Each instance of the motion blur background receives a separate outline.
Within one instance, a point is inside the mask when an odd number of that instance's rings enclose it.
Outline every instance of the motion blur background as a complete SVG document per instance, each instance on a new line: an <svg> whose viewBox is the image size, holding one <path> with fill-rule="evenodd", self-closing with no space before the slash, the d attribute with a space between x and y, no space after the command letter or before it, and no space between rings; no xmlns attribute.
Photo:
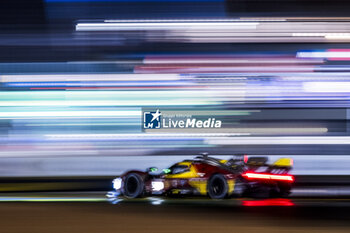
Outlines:
<svg viewBox="0 0 350 233"><path fill-rule="evenodd" d="M132 168L144 169L150 166L166 167L175 161L204 152L214 155L246 154L251 155L269 155L271 160L287 156L294 158L294 174L301 177L300 181L309 176L322 175L334 181L346 181L350 171L349 145L350 141L348 121L349 117L350 67L350 45L349 2L308 0L265 1L181 0L176 1L70 0L5 0L0 2L0 89L0 177L6 183L11 180L39 181L37 185L3 185L0 189L4 191L97 188L109 190L110 178ZM184 112L197 111L208 117L220 117L224 120L222 129L192 130L180 130L173 132L146 133L142 131L142 107L157 108L181 108ZM58 186L51 183L56 179L79 179L74 185ZM103 179L89 186L80 179L86 178Z"/></svg>
<svg viewBox="0 0 350 233"><path fill-rule="evenodd" d="M267 231L348 232L349 222L348 199L342 199L343 203L312 200L311 204L296 198L327 197L349 198L350 194L350 128L349 124L350 68L350 1L337 0L95 0L0 0L0 202L17 201L85 201L81 204L0 203L1 225L3 232L132 232L228 231L261 232ZM200 207L192 207L197 201L173 200L166 206L167 201L148 199L157 207L145 204L112 206L105 203L84 203L86 201L105 202L104 194L112 188L111 180L126 170L156 166L162 169L177 161L191 157L204 152L219 157L240 154L269 156L270 161L283 157L293 157L296 183L291 200L256 201L252 200L215 202L200 202ZM205 118L212 117L223 119L223 126L219 129L185 129L169 131L143 132L142 127L142 108L166 109L180 109L185 113L195 112ZM290 209L244 209L240 205L253 207L263 205L285 206ZM34 195L33 200L26 195Z"/></svg>

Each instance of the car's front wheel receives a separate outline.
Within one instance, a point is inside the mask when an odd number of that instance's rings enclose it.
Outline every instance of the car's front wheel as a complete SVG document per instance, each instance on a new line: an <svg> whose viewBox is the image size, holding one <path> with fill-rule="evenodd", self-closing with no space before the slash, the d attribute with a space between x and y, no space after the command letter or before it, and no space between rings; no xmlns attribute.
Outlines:
<svg viewBox="0 0 350 233"><path fill-rule="evenodd" d="M224 176L220 174L215 174L209 179L208 184L208 194L210 198L215 199L222 199L226 197L228 192L228 185L226 180Z"/></svg>
<svg viewBox="0 0 350 233"><path fill-rule="evenodd" d="M129 198L134 198L141 197L144 191L144 182L142 178L139 174L135 173L131 173L127 175L126 176L124 180L123 192L124 196L128 197Z"/></svg>

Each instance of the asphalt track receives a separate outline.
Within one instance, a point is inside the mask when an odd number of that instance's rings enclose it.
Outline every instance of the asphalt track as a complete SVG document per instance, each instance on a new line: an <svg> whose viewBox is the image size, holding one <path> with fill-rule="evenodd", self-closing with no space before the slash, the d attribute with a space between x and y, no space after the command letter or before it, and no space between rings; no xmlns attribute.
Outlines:
<svg viewBox="0 0 350 233"><path fill-rule="evenodd" d="M245 199L212 200L204 198L162 198L154 197L135 200L119 199L113 202L107 200L102 193L46 193L8 194L0 196L0 232L12 233L17 232L41 233L84 232L120 232L124 233L139 232L165 233L180 232L268 232L350 232L350 199L269 199L265 200Z"/></svg>

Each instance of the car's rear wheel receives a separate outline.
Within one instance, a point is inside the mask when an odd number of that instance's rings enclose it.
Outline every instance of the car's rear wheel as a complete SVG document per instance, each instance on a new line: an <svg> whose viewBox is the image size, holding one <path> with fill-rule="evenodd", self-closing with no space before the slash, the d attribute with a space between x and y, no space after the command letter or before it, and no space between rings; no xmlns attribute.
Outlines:
<svg viewBox="0 0 350 233"><path fill-rule="evenodd" d="M226 197L228 192L228 185L226 180L224 176L220 174L215 174L209 179L208 184L208 194L210 198L215 199L222 199Z"/></svg>
<svg viewBox="0 0 350 233"><path fill-rule="evenodd" d="M128 197L129 198L134 198L141 197L144 191L144 182L142 178L139 174L135 173L130 173L125 177L124 182L123 192L124 196Z"/></svg>

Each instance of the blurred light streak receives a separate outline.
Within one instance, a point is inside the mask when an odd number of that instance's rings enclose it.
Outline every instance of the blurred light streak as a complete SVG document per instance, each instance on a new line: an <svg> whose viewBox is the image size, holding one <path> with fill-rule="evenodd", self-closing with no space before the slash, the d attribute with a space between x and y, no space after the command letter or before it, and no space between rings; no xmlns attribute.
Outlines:
<svg viewBox="0 0 350 233"><path fill-rule="evenodd" d="M235 19L234 18L228 19L221 18L219 19L212 19L205 18L201 19L120 19L116 20L114 19L104 20L105 23L144 23L169 22L198 22L196 23L205 22L247 22L251 21L256 22L282 22L286 21L286 19L278 18L260 18L262 19L257 18L253 18Z"/></svg>
<svg viewBox="0 0 350 233"><path fill-rule="evenodd" d="M223 137L219 138L209 138L205 139L205 143L209 144L220 145L350 145L350 136L280 136L278 137L240 137L232 138L228 137L224 138Z"/></svg>
<svg viewBox="0 0 350 233"><path fill-rule="evenodd" d="M283 81L296 81L300 82L315 81L344 81L348 80L350 83L350 73L348 72L343 72L323 73L319 72L317 73L305 73L285 74L276 74L276 76L280 77L282 82Z"/></svg>
<svg viewBox="0 0 350 233"><path fill-rule="evenodd" d="M256 64L301 64L310 63L312 64L323 63L323 59L301 59L285 57L269 57L269 56L258 58L253 56L249 57L249 56L244 57L234 56L206 56L205 55L201 56L146 56L143 61L144 64L185 64L189 65L200 64L249 64L247 65Z"/></svg>
<svg viewBox="0 0 350 233"><path fill-rule="evenodd" d="M289 199L268 199L264 200L246 200L242 201L242 205L245 206L255 207L260 206L294 206L294 203Z"/></svg>
<svg viewBox="0 0 350 233"><path fill-rule="evenodd" d="M273 134L277 135L286 134L323 134L328 132L328 129L325 127L291 127L287 128L275 127L248 127L244 128L239 126L235 127L229 128L211 129L191 129L187 128L183 129L184 128L178 129L177 128L171 129L162 129L156 130L161 132L163 131L176 133L183 132L207 132L214 131L218 133L229 133L250 134L248 135L257 134ZM147 133L151 134L153 133L146 130Z"/></svg>
<svg viewBox="0 0 350 233"><path fill-rule="evenodd" d="M132 117L137 118L137 117L141 118L141 111L47 111L49 112L41 111L22 112L20 111L12 112L8 112L0 111L0 118L31 118L35 117L36 118L44 118L48 117L53 118L70 117L81 118L87 118L96 117L100 118L105 117L126 117L130 118ZM50 106L50 104L47 105Z"/></svg>
<svg viewBox="0 0 350 233"><path fill-rule="evenodd" d="M314 196L321 197L335 197L339 198L340 196L344 196L348 197L350 194L350 190L349 186L345 186L339 185L333 186L323 185L321 184L320 186L304 187L297 187L292 190L292 197L310 197Z"/></svg>
<svg viewBox="0 0 350 233"><path fill-rule="evenodd" d="M308 81L311 79L319 79L326 80L324 79L334 80L334 78L341 79L346 79L350 80L350 72L342 72L324 73L320 72L316 73L304 72L305 73L300 72L292 73L259 72L253 73L241 73L226 73L225 74L219 73L209 73L203 74L199 73L199 74L194 73L190 74L181 74L182 76L190 78L195 78L195 80L201 80L205 81L208 80L212 80L217 82L222 81L248 81L252 80L256 81L260 80L264 81L265 78L275 79L277 78L281 81Z"/></svg>
<svg viewBox="0 0 350 233"><path fill-rule="evenodd" d="M238 30L251 29L256 29L256 26L260 24L257 22L236 22L238 21L224 22L219 21L213 22L195 22L191 21L187 22L178 22L174 21L170 22L133 22L115 22L111 23L110 21L107 23L76 23L76 31L119 31L142 30L230 30L234 29Z"/></svg>
<svg viewBox="0 0 350 233"><path fill-rule="evenodd" d="M141 86L139 87L146 86L177 86L184 85L182 86L190 85L194 85L191 83L187 82L167 82L169 81L155 82L150 81L148 82L141 81L135 82L125 82L122 81L118 82L58 82L60 83L54 82L14 82L6 83L5 86L14 87L24 87L45 86L51 87L53 86L57 87L58 86L73 86L86 87L84 86L91 87L104 87L117 86L115 87L122 86Z"/></svg>
<svg viewBox="0 0 350 233"><path fill-rule="evenodd" d="M329 60L340 61L345 61L350 60L350 50L348 49L329 49L327 50L307 51L303 51L297 52L297 57L302 58L325 58Z"/></svg>
<svg viewBox="0 0 350 233"><path fill-rule="evenodd" d="M207 33L196 33L196 34L188 32L184 33L167 32L165 36L157 35L152 37L150 36L146 39L151 42L164 42L187 43L313 43L326 43L331 40L324 37L296 37L281 35L264 35L261 33L254 33L257 35L227 35L227 33L215 33L211 32L211 34ZM337 38L336 42L347 42L350 40L346 38Z"/></svg>
<svg viewBox="0 0 350 233"><path fill-rule="evenodd" d="M350 33L331 33L325 32L327 33L293 33L292 36L295 37L323 37L327 39L350 39Z"/></svg>
<svg viewBox="0 0 350 233"><path fill-rule="evenodd" d="M102 90L126 90L153 89L161 90L170 89L187 89L194 88L191 86L144 86L118 86L120 87L114 86L102 86L98 87L94 86L90 87L68 87L70 86L64 87L59 87L55 86L57 87L31 87L28 89L33 90L97 90L95 91Z"/></svg>
<svg viewBox="0 0 350 233"><path fill-rule="evenodd" d="M43 101L45 100L31 101L0 101L0 106L7 106L5 107L14 106L180 106L191 105L189 106L196 105L217 105L221 103L217 101L186 100L185 102L185 98L181 99L157 100L133 100L135 101L129 100L113 100L109 101L105 100L101 101L97 101L91 100L87 98L87 100L76 101L72 100L54 101ZM11 113L4 113L7 114L11 115ZM22 113L25 115L28 113Z"/></svg>
<svg viewBox="0 0 350 233"><path fill-rule="evenodd" d="M294 181L294 177L290 175L277 175L258 173L250 172L246 172L241 175L247 179L252 180L258 179L267 180L274 180L285 181L292 182Z"/></svg>
<svg viewBox="0 0 350 233"><path fill-rule="evenodd" d="M132 139L145 140L166 140L174 138L174 139L187 140L191 139L196 140L201 139L205 137L224 137L235 136L250 135L246 133L241 134L239 133L181 133L151 133L149 134L49 134L44 136L50 139L65 139L69 140L76 139L80 140L83 139L113 139L128 140Z"/></svg>
<svg viewBox="0 0 350 233"><path fill-rule="evenodd" d="M65 151L61 149L64 145L71 145L74 143L64 142L51 149L41 152L41 147L29 147L14 151L9 151L8 156L3 149L0 152L0 162L4 165L0 171L1 177L19 177L23 176L38 177L77 176L115 176L122 173L126 170L135 168L142 170L146 169L150 167L166 168L176 162L186 159L191 159L196 155L192 152L186 156L182 154L180 146L176 145L174 147L178 154L169 155L165 153L151 154L158 147L157 143L147 144L147 148L136 148L130 145L111 147L106 146L102 149L90 150L84 149L82 150L77 147L75 153L70 154L71 151ZM349 154L337 156L333 154L321 155L317 154L313 155L291 155L292 153L287 155L295 160L295 165L292 171L292 175L328 175L335 183L339 180L336 177L332 178L332 175L350 175L349 167L350 163ZM221 154L212 154L213 157L228 159L232 157L234 149ZM288 156L285 154L283 155L268 156L270 161L275 161L276 159ZM199 147L193 146L196 151L202 151L208 149L208 147ZM168 147L160 147L160 151L171 149L172 145L167 142ZM266 156L266 154L257 153L256 156ZM191 149L192 145L187 145L186 148ZM347 189L347 194L350 194L350 189Z"/></svg>
<svg viewBox="0 0 350 233"><path fill-rule="evenodd" d="M303 85L303 90L306 92L311 92L330 93L349 93L350 91L350 82L304 82Z"/></svg>
<svg viewBox="0 0 350 233"><path fill-rule="evenodd" d="M40 157L44 158L51 157L60 157L69 155L70 156L77 156L81 157L88 156L98 156L101 154L99 150L90 150L83 148L79 148L79 147L71 149L67 149L65 144L60 146L59 145L50 149L46 149L41 147L33 148L29 147L22 150L8 150L0 151L0 157L7 158L13 158L18 157L22 158L25 157L36 158ZM114 149L118 149L118 146L115 146Z"/></svg>
<svg viewBox="0 0 350 233"><path fill-rule="evenodd" d="M0 106L155 106L160 105L164 106L193 105L215 105L220 104L219 100L209 99L215 97L223 97L226 95L229 97L241 96L241 93L233 93L229 91L201 90L195 90L191 91L132 91L128 92L120 91L99 91L98 94L93 91L59 91L55 92L51 91L40 91L30 92L26 91L10 92L1 92L0 97L3 101L0 101Z"/></svg>
<svg viewBox="0 0 350 233"><path fill-rule="evenodd" d="M236 66L216 66L212 67L198 66L159 66L151 65L147 66L137 65L134 69L135 74L136 73L146 74L153 73L194 73L213 73L236 72L240 72L244 73L246 72L250 73L261 72L268 72L272 73L277 72L314 72L317 67L311 66L240 66L242 67ZM347 69L350 70L350 68ZM325 69L327 68L322 68Z"/></svg>
<svg viewBox="0 0 350 233"><path fill-rule="evenodd" d="M3 82L46 82L51 81L49 82L80 81L84 82L89 81L95 81L99 82L104 81L165 81L176 81L180 79L180 74L169 74L165 75L161 74L135 74L131 73L127 74L121 74L115 73L117 74L12 74L0 75L0 81Z"/></svg>
<svg viewBox="0 0 350 233"><path fill-rule="evenodd" d="M31 100L36 99L43 99L47 101L46 99L59 100L82 100L115 99L119 100L132 99L142 96L143 99L152 97L156 100L161 96L164 98L168 97L169 98L187 97L200 98L210 96L210 97L217 96L222 96L229 95L233 96L235 95L228 91L225 92L212 90L201 90L189 91L185 90L179 91L146 91L138 90L130 92L118 91L101 91L97 92L93 91L45 91L36 92L20 91L16 92L6 91L0 92L0 97L4 100L10 100L27 99Z"/></svg>
<svg viewBox="0 0 350 233"><path fill-rule="evenodd" d="M139 126L142 124L140 123L125 122L117 123L100 123L91 122L87 123L51 123L33 124L25 124L25 126L34 127L41 127L58 126ZM137 119L136 117L133 119ZM127 117L130 118L130 116Z"/></svg>
<svg viewBox="0 0 350 233"><path fill-rule="evenodd" d="M47 197L1 197L0 200L0 202L104 202L108 200L105 198L79 197L76 198L72 197L51 197L53 198Z"/></svg>
<svg viewBox="0 0 350 233"><path fill-rule="evenodd" d="M176 113L179 114L189 115L202 116L247 116L251 114L252 113L257 113L262 111L260 110L217 110L213 111L205 110L176 110Z"/></svg>
<svg viewBox="0 0 350 233"><path fill-rule="evenodd" d="M350 60L350 49L328 49L327 51L331 53L338 53L333 56L334 57L329 57L328 60L335 61L346 61Z"/></svg>
<svg viewBox="0 0 350 233"><path fill-rule="evenodd" d="M315 68L315 71L318 72L332 72L337 71L339 72L350 71L350 66L344 65L325 65L323 66L319 66Z"/></svg>
<svg viewBox="0 0 350 233"><path fill-rule="evenodd" d="M132 35L133 32L139 32L144 33L141 40L156 42L202 43L227 43L231 42L242 43L297 43L301 42L308 43L313 42L326 43L330 41L343 42L348 42L350 39L350 33L348 33L348 24L349 18L343 18L338 20L328 21L318 18L287 18L265 19L253 18L220 20L210 19L184 20L167 19L163 20L102 20L94 22L80 22L76 24L76 31L89 32L118 32Z"/></svg>
<svg viewBox="0 0 350 233"><path fill-rule="evenodd" d="M152 205L161 205L165 200L163 198L153 197L148 197L147 200L150 200Z"/></svg>

